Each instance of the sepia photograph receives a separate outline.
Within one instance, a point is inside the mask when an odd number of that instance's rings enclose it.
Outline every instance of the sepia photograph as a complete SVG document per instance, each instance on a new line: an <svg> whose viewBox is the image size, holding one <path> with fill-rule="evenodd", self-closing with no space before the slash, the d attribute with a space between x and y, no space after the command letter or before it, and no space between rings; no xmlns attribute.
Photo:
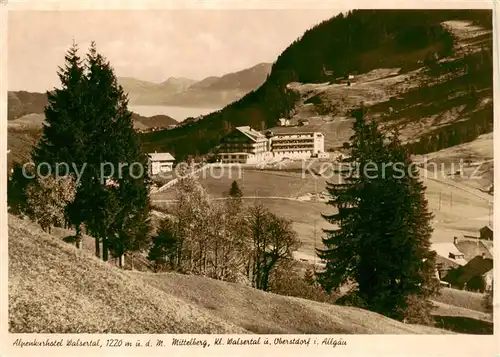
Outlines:
<svg viewBox="0 0 500 357"><path fill-rule="evenodd" d="M4 67L6 100L6 182L8 253L8 333L17 334L13 347L39 346L25 334L74 334L63 345L113 347L113 339L82 340L81 334L174 334L170 345L207 347L213 339L180 335L219 334L214 344L245 346L260 345L268 334L270 345L322 345L340 348L346 341L343 335L494 335L494 229L493 82L494 74L494 11L485 9L364 9L354 8L206 9L201 8L40 10L10 9L7 3Z"/></svg>

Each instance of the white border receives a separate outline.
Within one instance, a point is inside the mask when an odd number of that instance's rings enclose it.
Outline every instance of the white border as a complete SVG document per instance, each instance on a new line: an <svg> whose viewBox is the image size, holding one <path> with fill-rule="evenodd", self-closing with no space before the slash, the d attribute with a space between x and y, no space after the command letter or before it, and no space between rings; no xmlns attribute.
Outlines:
<svg viewBox="0 0 500 357"><path fill-rule="evenodd" d="M19 337L31 338L35 335L11 334L7 332L8 323L7 306L8 253L6 199L6 144L7 132L6 128L7 102L7 7L9 11L32 10L71 10L152 9L307 9L311 8L344 10L356 8L401 9L489 9L494 8L494 93L498 85L498 41L496 20L498 15L494 2L486 0L456 1L449 0L412 2L408 1L321 1L271 0L267 1L237 0L216 1L212 0L138 1L118 1L114 0L102 1L10 1L6 7L5 0L0 0L0 188L0 250L1 254L0 297L0 344L1 348L0 355L11 356L36 356L40 355L61 356L97 356L114 354L130 356L143 355L160 355L164 356L197 355L201 354L219 356L223 354L231 356L270 355L281 353L291 356L301 356L305 354L351 356L474 356L498 356L500 352L500 337L496 327L494 336L454 335L434 336L410 335L344 335L330 336L344 339L349 345L336 347L295 347L276 346L234 347L228 346L204 349L188 347L164 348L160 349L154 348L104 348L100 349L86 348L12 348L12 342ZM161 339L168 343L173 335L79 335L95 338L121 337L134 342ZM497 327L499 321L499 284L496 282L494 322ZM37 334L37 339L41 340L47 337L53 339L70 337L69 335ZM495 181L497 188L500 168L495 162ZM500 148L500 142L494 141L495 161ZM498 102L495 94L494 113L498 113ZM494 199L496 213L500 198L496 195ZM495 276L499 276L500 264L495 264ZM197 337L212 340L214 336L191 335ZM500 257L498 243L495 249L495 256ZM495 130L498 125L495 114ZM499 227L498 221L493 227ZM321 335L310 335L321 337L326 337Z"/></svg>

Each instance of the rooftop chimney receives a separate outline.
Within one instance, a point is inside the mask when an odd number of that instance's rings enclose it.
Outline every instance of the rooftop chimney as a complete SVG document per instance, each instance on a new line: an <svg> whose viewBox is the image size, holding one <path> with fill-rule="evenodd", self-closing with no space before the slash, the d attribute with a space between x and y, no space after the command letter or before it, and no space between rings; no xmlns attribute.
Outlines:
<svg viewBox="0 0 500 357"><path fill-rule="evenodd" d="M457 237L454 237L454 243L456 246L457 242Z"/></svg>

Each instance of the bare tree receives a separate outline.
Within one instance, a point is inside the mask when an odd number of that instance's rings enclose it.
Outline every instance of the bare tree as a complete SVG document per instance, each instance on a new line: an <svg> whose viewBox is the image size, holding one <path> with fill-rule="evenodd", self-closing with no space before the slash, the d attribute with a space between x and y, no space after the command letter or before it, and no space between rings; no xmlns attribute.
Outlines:
<svg viewBox="0 0 500 357"><path fill-rule="evenodd" d="M249 225L251 234L252 246L252 252L247 271L254 287L262 290L267 291L269 287L269 281L270 275L278 263L292 258L292 252L299 248L300 244L296 233L292 228L291 221L285 219L277 216L269 211L261 205L257 205L251 208Z"/></svg>

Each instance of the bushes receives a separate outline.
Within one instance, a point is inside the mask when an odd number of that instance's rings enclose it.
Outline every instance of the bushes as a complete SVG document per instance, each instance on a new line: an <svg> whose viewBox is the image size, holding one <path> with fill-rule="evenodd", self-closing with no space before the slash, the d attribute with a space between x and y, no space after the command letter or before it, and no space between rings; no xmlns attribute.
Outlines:
<svg viewBox="0 0 500 357"><path fill-rule="evenodd" d="M491 288L487 290L484 296L483 301L483 306L486 312L493 314L493 283L491 287Z"/></svg>
<svg viewBox="0 0 500 357"><path fill-rule="evenodd" d="M64 224L66 219L65 212L66 206L74 200L76 192L76 187L74 179L70 176L66 176L61 178L57 178L50 176L45 178L38 177L36 182L28 186L26 194L27 198L27 204L30 208L30 214L32 219L39 223L43 230L50 230L52 226L60 226Z"/></svg>
<svg viewBox="0 0 500 357"><path fill-rule="evenodd" d="M328 294L315 280L313 266L307 266L305 272L301 273L300 265L296 261L290 260L289 261L283 262L273 273L270 280L270 287L269 291L281 295L297 297L320 302L334 303L338 297L336 293Z"/></svg>

